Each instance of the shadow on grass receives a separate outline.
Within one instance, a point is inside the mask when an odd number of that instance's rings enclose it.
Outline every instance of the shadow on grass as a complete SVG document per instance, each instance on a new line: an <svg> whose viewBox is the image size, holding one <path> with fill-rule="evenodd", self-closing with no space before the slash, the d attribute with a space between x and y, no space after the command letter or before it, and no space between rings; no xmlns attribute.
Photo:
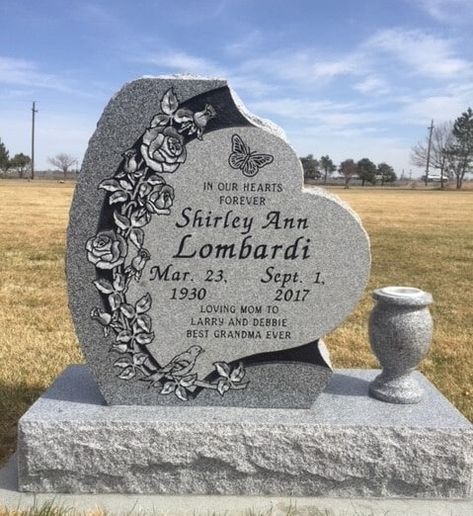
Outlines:
<svg viewBox="0 0 473 516"><path fill-rule="evenodd" d="M3 465L8 457L15 451L16 445L16 436L18 420L39 397L44 391L44 387L34 386L29 386L22 384L13 385L0 383L0 465Z"/></svg>

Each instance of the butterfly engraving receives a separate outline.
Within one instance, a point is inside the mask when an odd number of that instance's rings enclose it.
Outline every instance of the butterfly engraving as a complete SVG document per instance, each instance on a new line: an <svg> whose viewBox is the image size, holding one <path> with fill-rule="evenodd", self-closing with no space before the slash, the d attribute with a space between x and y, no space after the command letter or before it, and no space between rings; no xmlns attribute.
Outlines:
<svg viewBox="0 0 473 516"><path fill-rule="evenodd" d="M232 152L229 157L228 162L233 169L240 169L245 176L252 177L256 175L261 168L273 162L274 158L272 155L260 153L251 152L249 147L243 141L239 135L235 134L232 137Z"/></svg>

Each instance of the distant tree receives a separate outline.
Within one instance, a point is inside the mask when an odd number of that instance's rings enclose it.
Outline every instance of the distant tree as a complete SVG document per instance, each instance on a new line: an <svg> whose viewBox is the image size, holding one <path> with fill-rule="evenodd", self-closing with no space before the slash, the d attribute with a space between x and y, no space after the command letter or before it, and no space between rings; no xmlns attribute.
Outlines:
<svg viewBox="0 0 473 516"><path fill-rule="evenodd" d="M4 143L3 143L0 138L0 170L2 170L6 172L9 168L10 165L9 152L6 148Z"/></svg>
<svg viewBox="0 0 473 516"><path fill-rule="evenodd" d="M311 153L305 157L300 158L304 172L304 178L316 179L320 178L319 163Z"/></svg>
<svg viewBox="0 0 473 516"><path fill-rule="evenodd" d="M64 175L64 179L66 179L66 175L69 170L77 161L77 159L70 155L65 153L61 153L53 157L48 157L48 162L54 166L62 171Z"/></svg>
<svg viewBox="0 0 473 516"><path fill-rule="evenodd" d="M383 185L387 182L388 183L392 183L396 181L397 177L395 173L393 168L389 165L383 162L383 163L378 164L377 170L376 174L380 177L381 181L382 186Z"/></svg>
<svg viewBox="0 0 473 516"><path fill-rule="evenodd" d="M356 167L357 165L357 173L362 182L362 186L365 186L365 181L369 181L370 183L375 184L376 182L376 173L377 169L375 164L367 158L363 158L357 162Z"/></svg>
<svg viewBox="0 0 473 516"><path fill-rule="evenodd" d="M336 166L328 155L326 155L321 157L319 161L320 167L323 171L324 173L324 184L326 184L327 180L327 176L332 174L336 169Z"/></svg>
<svg viewBox="0 0 473 516"><path fill-rule="evenodd" d="M353 175L356 173L357 167L353 159L346 159L340 164L339 169L340 173L344 176L345 180L345 188L348 189L349 187L349 183Z"/></svg>
<svg viewBox="0 0 473 516"><path fill-rule="evenodd" d="M19 153L14 156L10 161L10 165L13 169L17 170L20 178L23 178L28 166L31 162L31 158L23 153Z"/></svg>
<svg viewBox="0 0 473 516"><path fill-rule="evenodd" d="M473 110L469 108L464 113L455 120L452 132L453 136L453 140L446 152L449 162L450 169L456 177L456 188L459 189L462 187L465 174L469 171L473 161Z"/></svg>
<svg viewBox="0 0 473 516"><path fill-rule="evenodd" d="M443 189L445 180L451 175L452 166L451 162L451 156L448 151L453 143L453 123L450 121L437 125L432 132L432 137L430 157L430 161L429 165L440 171L441 181L441 186ZM411 150L410 160L412 164L418 167L427 168L428 142L428 137L423 141L417 143Z"/></svg>

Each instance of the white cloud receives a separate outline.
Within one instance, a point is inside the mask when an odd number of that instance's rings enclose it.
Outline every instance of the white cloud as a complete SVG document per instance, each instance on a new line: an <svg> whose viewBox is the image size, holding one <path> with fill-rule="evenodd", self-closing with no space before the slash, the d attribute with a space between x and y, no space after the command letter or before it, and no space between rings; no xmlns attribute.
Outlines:
<svg viewBox="0 0 473 516"><path fill-rule="evenodd" d="M423 9L433 18L440 22L444 22L457 24L468 23L473 18L473 2L470 0L418 0L418 2Z"/></svg>
<svg viewBox="0 0 473 516"><path fill-rule="evenodd" d="M275 95L279 88L278 85L268 81L266 82L256 77L252 77L247 75L235 73L236 74L229 73L224 76L228 81L231 87L238 92L246 93L254 97L261 97L270 94Z"/></svg>
<svg viewBox="0 0 473 516"><path fill-rule="evenodd" d="M241 63L239 68L243 72L249 74L260 74L292 83L298 82L302 84L328 82L340 76L363 74L364 65L363 61L364 57L359 53L348 54L344 56L335 56L331 59L321 55L319 51L311 49L295 52L275 52L260 57L258 56Z"/></svg>
<svg viewBox="0 0 473 516"><path fill-rule="evenodd" d="M335 59L332 61L315 61L311 68L310 77L314 79L333 79L339 76L352 75L357 75L362 73L361 55L353 54L341 59Z"/></svg>
<svg viewBox="0 0 473 516"><path fill-rule="evenodd" d="M400 112L402 118L413 124L425 124L432 119L436 122L446 121L455 119L470 106L473 106L473 84L469 82L462 84L450 84L438 91L430 91L423 92L406 100Z"/></svg>
<svg viewBox="0 0 473 516"><path fill-rule="evenodd" d="M225 53L231 56L240 56L245 55L252 51L263 39L263 34L258 30L253 30L246 33L239 38L225 45L224 49Z"/></svg>
<svg viewBox="0 0 473 516"><path fill-rule="evenodd" d="M260 113L265 116L271 115L287 121L296 121L301 124L312 124L316 122L319 126L330 127L331 129L352 126L361 126L390 118L391 114L378 111L372 111L364 108L363 104L352 102L333 102L329 100L314 101L309 99L285 97L272 100L263 100L252 102L251 107L255 112Z"/></svg>
<svg viewBox="0 0 473 516"><path fill-rule="evenodd" d="M383 95L393 90L390 84L399 73L409 76L416 76L445 81L457 77L465 78L472 75L472 63L459 55L459 51L456 47L457 41L437 36L421 30L408 30L401 28L380 30L371 37L360 43L357 48L348 52L328 57L316 49L307 49L295 52L279 51L263 55L258 55L237 65L238 73L248 76L265 76L269 82L279 81L289 85L299 83L300 85L325 86L335 79L351 77L357 79L353 89L367 95Z"/></svg>
<svg viewBox="0 0 473 516"><path fill-rule="evenodd" d="M354 89L364 94L371 95L381 95L386 94L390 92L390 88L387 82L383 79L375 75L369 75L359 82L354 85Z"/></svg>
<svg viewBox="0 0 473 516"><path fill-rule="evenodd" d="M433 119L439 121L443 121L450 120L457 117L466 107L462 100L457 97L445 95L440 96L433 96L418 100L410 105L404 110L404 114L410 117L414 123L425 123L426 120Z"/></svg>
<svg viewBox="0 0 473 516"><path fill-rule="evenodd" d="M354 89L366 95L379 95L387 93L393 89L389 84L400 72L406 75L424 77L437 80L449 80L453 77L468 77L472 75L472 63L466 59L461 57L456 47L457 41L445 38L420 30L408 30L401 28L380 30L360 44L353 50L328 57L315 48L301 50L296 52L280 51L257 55L238 64L234 67L240 75L266 77L268 81L279 81L284 83L316 86L323 87L335 79L352 77L357 79Z"/></svg>
<svg viewBox="0 0 473 516"><path fill-rule="evenodd" d="M96 98L97 91L76 88L69 85L70 81L64 81L63 78L57 75L41 71L38 65L32 61L4 56L0 56L0 83L10 87L4 94L10 95L14 92L18 93L22 88L26 87L30 90L44 89L91 98ZM62 75L66 76L68 71L64 70Z"/></svg>
<svg viewBox="0 0 473 516"><path fill-rule="evenodd" d="M399 62L407 66L410 73L438 79L449 79L455 75L463 75L471 73L471 63L457 56L454 47L453 41L432 35L419 30L404 30L400 28L379 31L365 43L366 49L373 52L384 52Z"/></svg>
<svg viewBox="0 0 473 516"><path fill-rule="evenodd" d="M19 86L34 86L48 88L58 89L61 85L57 78L50 74L40 72L35 64L26 60L0 56L0 83Z"/></svg>

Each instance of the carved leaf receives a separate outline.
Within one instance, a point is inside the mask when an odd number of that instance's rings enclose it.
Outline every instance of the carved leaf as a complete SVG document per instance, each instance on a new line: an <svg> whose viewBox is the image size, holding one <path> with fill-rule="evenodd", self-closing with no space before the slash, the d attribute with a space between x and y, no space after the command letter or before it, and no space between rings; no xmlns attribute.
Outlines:
<svg viewBox="0 0 473 516"><path fill-rule="evenodd" d="M133 356L133 364L136 366L142 366L148 358L148 355L144 353L138 353Z"/></svg>
<svg viewBox="0 0 473 516"><path fill-rule="evenodd" d="M115 293L113 293L108 296L108 300L112 311L116 311L120 306L123 300L121 294Z"/></svg>
<svg viewBox="0 0 473 516"><path fill-rule="evenodd" d="M160 184L165 184L165 183L164 179L160 176L156 174L152 174L147 180L147 183L153 186Z"/></svg>
<svg viewBox="0 0 473 516"><path fill-rule="evenodd" d="M144 210L140 210L132 213L131 218L131 225L138 228L142 227L147 224L148 221L146 215L146 211Z"/></svg>
<svg viewBox="0 0 473 516"><path fill-rule="evenodd" d="M175 392L176 396L181 400L183 401L187 401L188 399L187 391L181 386L178 386Z"/></svg>
<svg viewBox="0 0 473 516"><path fill-rule="evenodd" d="M136 311L139 315L140 314L147 312L150 308L152 303L152 301L151 297L149 293L146 293L136 304Z"/></svg>
<svg viewBox="0 0 473 516"><path fill-rule="evenodd" d="M121 179L119 182L120 185L123 190L127 191L131 191L133 188L131 184L127 181L125 179Z"/></svg>
<svg viewBox="0 0 473 516"><path fill-rule="evenodd" d="M96 280L93 282L96 287L101 293L106 294L111 294L114 290L112 284L107 280L103 278L99 278L101 279Z"/></svg>
<svg viewBox="0 0 473 516"><path fill-rule="evenodd" d="M228 364L224 362L216 362L212 365L214 365L220 377L229 378L230 376L230 368Z"/></svg>
<svg viewBox="0 0 473 516"><path fill-rule="evenodd" d="M130 220L125 216L114 210L113 215L114 220L116 224L120 229L127 230L130 226Z"/></svg>
<svg viewBox="0 0 473 516"><path fill-rule="evenodd" d="M114 179L106 179L99 184L99 189L103 189L110 192L115 192L121 189L120 186L119 182Z"/></svg>
<svg viewBox="0 0 473 516"><path fill-rule="evenodd" d="M114 363L114 367L118 367L123 369L126 368L131 365L131 361L129 357L124 357L117 359Z"/></svg>
<svg viewBox="0 0 473 516"><path fill-rule="evenodd" d="M166 382L160 392L160 394L167 395L173 392L174 392L175 388L176 388L176 384L172 382Z"/></svg>
<svg viewBox="0 0 473 516"><path fill-rule="evenodd" d="M192 122L193 118L193 114L194 115L192 111L186 108L181 108L177 110L177 111L174 118L177 123L187 123Z"/></svg>
<svg viewBox="0 0 473 516"><path fill-rule="evenodd" d="M111 347L111 351L115 351L119 353L124 353L128 351L128 345L125 343L116 343Z"/></svg>
<svg viewBox="0 0 473 516"><path fill-rule="evenodd" d="M197 378L197 374L191 374L193 375L188 375L182 378L179 383L180 383L181 386L186 388L189 387L194 384L194 383Z"/></svg>
<svg viewBox="0 0 473 516"><path fill-rule="evenodd" d="M164 114L168 115L172 115L178 108L178 100L171 87L164 95L161 101L161 109Z"/></svg>
<svg viewBox="0 0 473 516"><path fill-rule="evenodd" d="M136 314L135 310L133 306L129 304L122 304L120 307L121 312L124 314L127 319L132 319L134 318Z"/></svg>
<svg viewBox="0 0 473 516"><path fill-rule="evenodd" d="M109 203L110 205L127 201L129 196L128 197L128 193L122 190L119 190L112 194L109 199Z"/></svg>
<svg viewBox="0 0 473 516"><path fill-rule="evenodd" d="M230 379L232 382L239 383L244 377L246 373L243 367L243 363L239 363L238 367L237 367L232 371L230 375Z"/></svg>
<svg viewBox="0 0 473 516"><path fill-rule="evenodd" d="M153 118L150 125L151 128L158 126L162 126L166 125L169 121L170 120L170 116L166 115L167 114L160 113Z"/></svg>
<svg viewBox="0 0 473 516"><path fill-rule="evenodd" d="M124 343L129 343L133 336L131 332L132 331L126 330L121 330L116 337L116 340L119 342Z"/></svg>
<svg viewBox="0 0 473 516"><path fill-rule="evenodd" d="M116 291L121 292L124 290L126 284L126 280L125 275L118 273L117 273L113 281L113 286Z"/></svg>
<svg viewBox="0 0 473 516"><path fill-rule="evenodd" d="M136 342L137 342L142 345L146 345L150 343L151 343L154 338L154 333L141 333L136 336Z"/></svg>
<svg viewBox="0 0 473 516"><path fill-rule="evenodd" d="M142 229L138 228L132 228L130 232L130 239L133 243L138 249L141 249L144 241L144 233Z"/></svg>
<svg viewBox="0 0 473 516"><path fill-rule="evenodd" d="M230 386L228 382L225 378L221 378L218 382L217 386L217 390L222 397L228 390L229 390Z"/></svg>
<svg viewBox="0 0 473 516"><path fill-rule="evenodd" d="M151 331L152 327L152 322L150 316L146 314L141 314L143 315L138 316L135 323L136 327L148 333Z"/></svg>
<svg viewBox="0 0 473 516"><path fill-rule="evenodd" d="M144 198L149 195L149 194L152 190L152 186L146 182L147 183L143 183L139 186L138 193L139 198Z"/></svg>
<svg viewBox="0 0 473 516"><path fill-rule="evenodd" d="M120 373L119 378L125 380L129 380L133 378L136 374L135 370L133 366L129 366Z"/></svg>

